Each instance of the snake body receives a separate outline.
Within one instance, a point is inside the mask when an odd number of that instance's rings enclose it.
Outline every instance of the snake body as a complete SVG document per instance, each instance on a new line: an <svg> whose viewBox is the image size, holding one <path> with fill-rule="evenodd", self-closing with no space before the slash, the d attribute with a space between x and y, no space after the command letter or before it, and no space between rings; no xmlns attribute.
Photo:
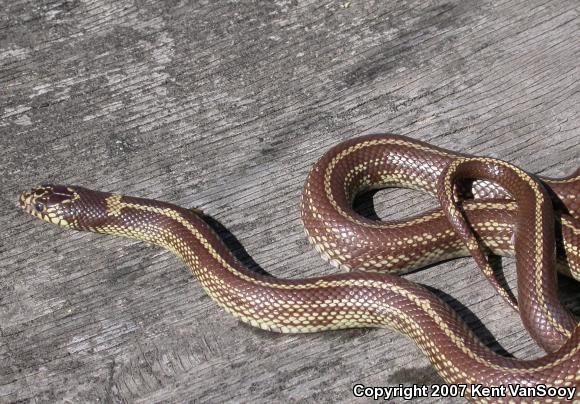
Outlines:
<svg viewBox="0 0 580 404"><path fill-rule="evenodd" d="M468 384L467 397L477 401L487 401L472 394L469 385L495 386L513 384L575 388L575 398L580 399L580 324L558 301L555 267L554 205L557 209L560 269L568 275L580 280L579 250L580 244L580 174L562 179L538 179L501 160L467 156L396 135L370 135L349 140L330 149L313 167L306 182L301 200L302 218L308 238L325 259L352 272L305 279L281 279L254 273L245 268L204 220L201 212L162 202L90 190L75 186L46 185L21 194L20 203L26 211L44 220L64 227L129 237L160 245L181 257L209 295L217 304L246 323L270 331L300 333L359 327L389 327L409 336L425 354L446 382ZM448 305L422 286L392 274L424 266L446 259L471 254L499 293L519 309L524 324L532 336L549 353L540 359L522 360L500 356L484 345ZM437 196L443 207L399 222L377 222L358 215L352 208L353 199L364 190L394 186L415 188ZM486 260L486 253L505 255L515 253L518 276L518 304L494 276ZM502 397L493 400L519 401L522 397Z"/></svg>

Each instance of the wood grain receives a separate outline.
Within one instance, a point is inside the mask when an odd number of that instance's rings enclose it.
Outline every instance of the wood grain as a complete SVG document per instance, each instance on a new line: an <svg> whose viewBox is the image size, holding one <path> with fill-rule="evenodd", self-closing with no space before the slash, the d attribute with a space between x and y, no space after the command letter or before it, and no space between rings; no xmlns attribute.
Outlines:
<svg viewBox="0 0 580 404"><path fill-rule="evenodd" d="M16 202L19 191L41 182L73 184L200 207L230 231L223 235L248 266L282 277L302 277L333 272L306 243L299 220L298 199L309 167L333 144L362 133L395 132L459 151L502 158L535 173L558 176L571 172L579 165L579 21L576 1L328 1L220 2L160 1L0 0L0 191L0 402L271 402L275 400L352 402L352 385L432 384L441 382L410 340L388 330L357 330L306 335L279 335L248 328L216 307L173 255L143 244L95 235L70 232L43 224L19 212ZM502 303L468 258L407 275L411 279L430 286L453 305L491 348L524 358L542 355L523 329L518 316ZM412 191L382 191L362 203L362 211L372 205L381 218L404 217L436 203ZM565 302L578 305L579 287L565 282ZM506 262L507 282L514 284L513 262Z"/></svg>

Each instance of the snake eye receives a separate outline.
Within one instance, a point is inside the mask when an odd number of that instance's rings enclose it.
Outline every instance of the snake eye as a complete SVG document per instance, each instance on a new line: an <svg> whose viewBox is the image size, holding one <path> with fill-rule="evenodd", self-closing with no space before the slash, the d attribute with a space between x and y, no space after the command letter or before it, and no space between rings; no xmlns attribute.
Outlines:
<svg viewBox="0 0 580 404"><path fill-rule="evenodd" d="M34 206L36 211L41 212L45 209L45 205L43 203L39 202L37 202Z"/></svg>

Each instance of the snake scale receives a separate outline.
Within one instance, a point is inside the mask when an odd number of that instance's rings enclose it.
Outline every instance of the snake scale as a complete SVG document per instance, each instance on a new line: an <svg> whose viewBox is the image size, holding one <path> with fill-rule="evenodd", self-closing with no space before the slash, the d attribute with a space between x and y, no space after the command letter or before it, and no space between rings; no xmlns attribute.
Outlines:
<svg viewBox="0 0 580 404"><path fill-rule="evenodd" d="M244 322L271 331L297 333L359 327L388 327L407 335L417 344L446 382L494 386L510 384L576 387L575 398L580 398L580 326L577 319L561 304L558 297L556 269L580 281L580 172L563 179L537 178L508 163L495 159L460 154L405 137L387 134L363 136L346 141L330 149L313 167L304 186L301 202L302 221L309 240L327 261L350 272L305 279L281 279L249 271L230 251L206 222L202 211L182 208L168 203L96 191L76 186L44 185L20 194L20 204L25 211L45 221L69 228L128 237L160 245L180 257L216 303ZM493 286L520 314L526 329L547 354L539 359L523 360L499 355L483 345L450 306L422 286L393 274L425 266L443 260L471 254ZM367 190L386 187L404 187L417 189L436 196L442 204L440 208L400 221L375 221L357 214L352 207L354 197ZM518 302L496 278L487 261L488 253L516 256ZM465 398L483 402L492 400L474 396L468 387ZM526 399L508 396L493 401L519 402Z"/></svg>

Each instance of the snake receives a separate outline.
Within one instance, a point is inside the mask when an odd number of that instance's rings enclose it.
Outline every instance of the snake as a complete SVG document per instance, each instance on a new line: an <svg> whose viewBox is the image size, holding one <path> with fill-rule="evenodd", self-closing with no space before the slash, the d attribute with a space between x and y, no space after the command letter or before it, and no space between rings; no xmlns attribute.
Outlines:
<svg viewBox="0 0 580 404"><path fill-rule="evenodd" d="M493 399L479 396L473 386L547 386L570 389L575 399L580 399L580 324L559 300L556 271L580 281L580 170L567 177L557 179L538 177L502 160L459 153L404 136L389 134L372 134L353 138L333 146L313 165L305 183L300 201L302 222L309 241L326 261L346 272L301 279L284 279L250 270L230 250L213 228L203 210L180 207L166 202L92 190L79 186L44 184L21 193L19 202L24 211L47 222L66 228L127 237L158 245L179 256L214 302L243 322L265 330L284 333L305 333L351 328L389 328L409 337L427 357L445 383L467 385L465 399L478 402L524 402L529 399L510 393ZM484 344L449 305L427 288L398 275L445 260L469 255L473 257L493 287L520 315L525 328L547 354L539 358L523 359L500 355ZM371 190L393 187L413 188L434 196L440 201L440 207L400 220L374 220L358 213L353 207L356 196ZM498 278L489 263L489 254L516 256L517 300ZM564 397L556 396L551 402L565 401Z"/></svg>

